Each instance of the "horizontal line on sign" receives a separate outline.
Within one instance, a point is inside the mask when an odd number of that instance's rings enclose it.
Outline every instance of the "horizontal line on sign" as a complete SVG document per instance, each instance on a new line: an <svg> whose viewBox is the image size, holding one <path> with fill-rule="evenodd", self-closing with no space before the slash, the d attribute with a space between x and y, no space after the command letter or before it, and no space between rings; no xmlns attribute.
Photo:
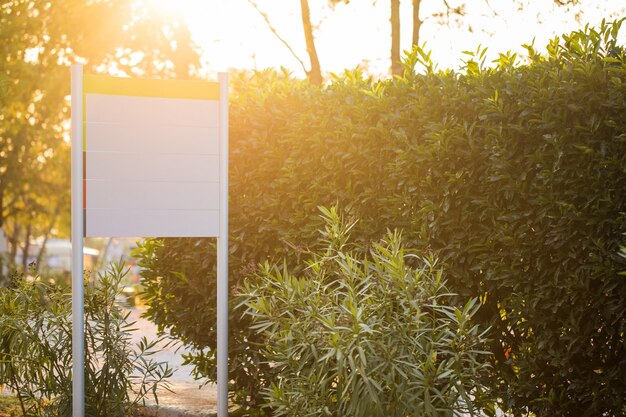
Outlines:
<svg viewBox="0 0 626 417"><path fill-rule="evenodd" d="M219 210L154 210L120 209L87 209L86 214L86 221L85 236L90 237L204 237L219 236Z"/></svg>
<svg viewBox="0 0 626 417"><path fill-rule="evenodd" d="M87 151L84 156L86 168L85 178L117 181L122 180L175 182L214 182L220 179L219 169L220 165L218 155L189 155L138 153L116 153Z"/></svg>
<svg viewBox="0 0 626 417"><path fill-rule="evenodd" d="M84 75L83 80L83 89L84 93L115 95L172 98L200 99L209 100L219 100L220 94L220 84L217 82L211 82L195 80L162 80L154 79L113 77L100 75Z"/></svg>
<svg viewBox="0 0 626 417"><path fill-rule="evenodd" d="M131 155L136 155L140 156L145 155L166 155L189 156L219 156L219 153L197 152L193 153L187 152L186 153L180 152L155 152L147 150L148 151L114 151L94 150L88 149L85 151L92 155L95 154L104 154Z"/></svg>
<svg viewBox="0 0 626 417"><path fill-rule="evenodd" d="M108 181L104 180L86 180L87 194L86 209L122 209L156 211L169 210L219 210L220 194L219 183L161 182L114 180Z"/></svg>
<svg viewBox="0 0 626 417"><path fill-rule="evenodd" d="M209 128L218 129L218 125L195 124L181 123L164 123L158 120L146 123L146 125L158 127L169 127L192 128ZM119 122L113 121L93 121L85 120L85 123L91 125L96 125L115 126L122 127L126 126L129 127L140 126L142 125L128 121L123 121Z"/></svg>
<svg viewBox="0 0 626 417"><path fill-rule="evenodd" d="M212 184L219 183L219 180L196 181L190 180L132 180L123 180L130 184L135 183L143 183L147 182L152 183L178 183L183 184L187 183L194 184ZM112 180L106 179L90 178L86 178L86 180L97 182L108 182Z"/></svg>
<svg viewBox="0 0 626 417"><path fill-rule="evenodd" d="M87 208L86 211L100 211L123 212L142 212L146 211L157 212L182 212L180 211L197 213L200 212L207 212L214 213L219 212L219 209L143 209L145 208L139 209L113 208L90 208L92 209Z"/></svg>
<svg viewBox="0 0 626 417"><path fill-rule="evenodd" d="M191 212L195 213L204 212L219 212L219 209L187 209L183 208L179 209L166 208L168 209L156 208L152 209L148 208L124 208L116 209L118 208L98 207L86 207L87 212L96 211L111 211L115 210L120 211L137 211L158 213L167 212Z"/></svg>
<svg viewBox="0 0 626 417"><path fill-rule="evenodd" d="M86 208L87 212L121 212L133 212L137 213L148 212L160 212L164 213L169 212L186 212L201 213L199 212L215 213L219 212L219 209L161 209L157 208L153 209L139 208L140 209L130 208Z"/></svg>
<svg viewBox="0 0 626 417"><path fill-rule="evenodd" d="M85 144L88 151L144 152L148 150L152 153L175 153L202 154L215 155L219 153L219 129L215 127L195 127L138 125L115 125L104 123L86 123L86 139Z"/></svg>
<svg viewBox="0 0 626 417"><path fill-rule="evenodd" d="M134 96L123 96L100 94L86 94L84 106L84 122L89 123L115 123L130 124L136 126L150 126L154 124L166 126L215 127L220 126L220 111L219 102L210 100L194 100L177 98Z"/></svg>

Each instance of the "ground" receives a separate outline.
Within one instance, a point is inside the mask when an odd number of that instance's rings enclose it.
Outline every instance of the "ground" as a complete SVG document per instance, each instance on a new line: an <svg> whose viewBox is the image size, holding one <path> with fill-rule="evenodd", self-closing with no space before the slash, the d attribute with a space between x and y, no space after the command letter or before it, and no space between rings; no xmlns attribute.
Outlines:
<svg viewBox="0 0 626 417"><path fill-rule="evenodd" d="M0 389L0 417L15 417L20 416L21 412L17 398L13 396L7 395L3 395Z"/></svg>
<svg viewBox="0 0 626 417"><path fill-rule="evenodd" d="M181 354L185 352L183 348L176 352L174 347L169 347L162 350L153 358L158 361L165 361L169 363L170 367L178 368L170 380L170 387L173 392L162 390L157 391L160 406L183 408L194 412L211 413L216 412L217 395L215 385L211 384L200 388L198 382L194 380L191 374L192 366L183 366ZM156 338L156 326L151 322L140 317L144 310L141 308L134 308L131 312L130 321L138 321L135 327L139 329L133 336L137 341L144 336L150 340ZM150 404L154 404L153 400Z"/></svg>

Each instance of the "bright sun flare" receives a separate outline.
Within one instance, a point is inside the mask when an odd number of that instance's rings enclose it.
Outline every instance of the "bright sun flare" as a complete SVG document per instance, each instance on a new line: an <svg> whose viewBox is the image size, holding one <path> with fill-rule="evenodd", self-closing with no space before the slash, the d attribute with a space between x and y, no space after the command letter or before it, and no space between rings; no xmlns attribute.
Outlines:
<svg viewBox="0 0 626 417"><path fill-rule="evenodd" d="M442 68L456 68L461 64L462 50L475 50L479 44L489 48L489 60L508 50L523 53L522 44L534 41L537 48L542 49L551 37L581 28L581 24L576 21L576 14L581 12L580 22L598 26L602 18L614 19L624 15L624 7L611 0L589 0L579 7L559 8L552 1L540 2L529 1L521 10L515 7L514 2L493 2L494 9L488 9L485 2L467 2L466 16L446 24L433 16L442 10L443 1L422 1L420 17L424 22L421 31L420 43L425 41L434 61ZM247 0L136 0L167 14L180 14L187 24L197 45L202 49L205 69L212 71L234 68L247 68L286 67L300 77L304 75L300 63L271 31L261 16ZM309 0L315 32L317 52L324 72L339 72L359 66L374 74L385 75L389 67L390 30L388 1L366 2L353 1L330 9L327 0ZM254 0L261 11L265 13L280 36L287 41L303 63L308 67L308 58L302 30L299 1ZM401 4L401 49L410 49L412 25L412 1L404 0ZM448 0L449 5L464 2Z"/></svg>

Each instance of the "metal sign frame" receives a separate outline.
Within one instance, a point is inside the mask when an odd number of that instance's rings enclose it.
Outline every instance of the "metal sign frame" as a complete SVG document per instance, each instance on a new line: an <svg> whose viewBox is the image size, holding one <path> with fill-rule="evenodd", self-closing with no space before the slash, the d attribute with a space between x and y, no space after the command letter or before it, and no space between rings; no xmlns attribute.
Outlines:
<svg viewBox="0 0 626 417"><path fill-rule="evenodd" d="M80 63L71 66L71 142L72 164L71 168L72 270L72 351L73 363L72 367L73 417L84 417L85 408L84 371L84 292L83 239L85 235L84 210L86 206L84 185L85 175L84 159L85 127L84 84L83 67ZM219 225L217 237L217 373L218 417L228 416L228 74L219 72L219 121L218 126L219 148ZM137 96L142 93L133 90L133 81L123 81L117 80L115 94L122 96ZM142 80L160 87L165 85L176 94L176 83L161 83L157 80Z"/></svg>

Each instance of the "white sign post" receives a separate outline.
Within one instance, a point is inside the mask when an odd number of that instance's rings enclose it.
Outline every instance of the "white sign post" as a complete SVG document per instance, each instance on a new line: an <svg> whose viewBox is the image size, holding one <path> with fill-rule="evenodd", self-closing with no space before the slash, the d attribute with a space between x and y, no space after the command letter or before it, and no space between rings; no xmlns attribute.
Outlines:
<svg viewBox="0 0 626 417"><path fill-rule="evenodd" d="M220 73L218 82L136 79L89 75L83 77L81 65L72 65L72 153L73 329L73 417L84 417L84 342L83 270L82 259L83 237L218 237L217 272L217 309L218 415L226 417L228 412L228 97L228 74Z"/></svg>
<svg viewBox="0 0 626 417"><path fill-rule="evenodd" d="M72 65L71 72L71 109L72 113L71 126L71 154L72 158L71 175L71 219L72 261L72 394L72 407L73 417L84 417L84 313L83 238L84 234L83 225L83 132L82 116L83 112L83 76L82 65Z"/></svg>

